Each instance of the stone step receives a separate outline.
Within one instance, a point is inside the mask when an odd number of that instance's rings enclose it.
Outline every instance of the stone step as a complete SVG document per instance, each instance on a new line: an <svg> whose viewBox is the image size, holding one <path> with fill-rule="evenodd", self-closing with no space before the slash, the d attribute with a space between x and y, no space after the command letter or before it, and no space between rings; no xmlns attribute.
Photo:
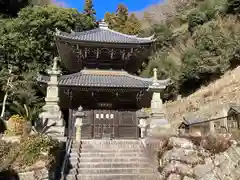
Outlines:
<svg viewBox="0 0 240 180"><path fill-rule="evenodd" d="M116 162L112 163L106 162L98 162L100 163L94 162L90 162L92 163L86 162L77 163L72 167L79 168L104 168L102 167L107 168L141 168L150 167L150 165L147 161L143 162L142 161L140 162Z"/></svg>
<svg viewBox="0 0 240 180"><path fill-rule="evenodd" d="M151 168L147 167L145 168L83 168L73 169L68 173L73 174L135 174L140 173L145 174L154 173L154 170Z"/></svg>
<svg viewBox="0 0 240 180"><path fill-rule="evenodd" d="M81 144L140 144L142 143L138 140L122 140L118 139L120 140L82 140Z"/></svg>
<svg viewBox="0 0 240 180"><path fill-rule="evenodd" d="M134 152L124 152L126 153L118 152L98 152L100 153L95 152L91 153L91 152L80 153L76 152L71 152L70 155L70 157L76 157L74 158L79 157L117 157L115 156L120 157L146 157L146 154L142 152L138 153Z"/></svg>
<svg viewBox="0 0 240 180"><path fill-rule="evenodd" d="M142 161L142 162L146 161L146 157L125 157L127 158L121 157L113 157L115 158L109 157L103 157L105 158L97 157L82 157L78 158L74 157L71 157L69 158L70 162L78 162L76 161L83 162L131 162Z"/></svg>
<svg viewBox="0 0 240 180"><path fill-rule="evenodd" d="M123 153L128 152L134 152L139 153L143 152L143 153L145 152L143 148L129 149L125 148L127 149L123 149L115 148L114 149L108 148L83 148L79 151L81 151L81 153L92 152L90 153L95 152L95 153L108 152L114 152L112 153L117 152ZM71 152L77 152L80 150L76 149L72 149Z"/></svg>
<svg viewBox="0 0 240 180"><path fill-rule="evenodd" d="M69 169L76 168L141 168L150 167L155 168L148 162L137 161L133 162L101 162L83 162L69 162Z"/></svg>
<svg viewBox="0 0 240 180"><path fill-rule="evenodd" d="M67 180L156 180L158 179L157 176L151 173L152 174L93 174L95 175L90 174L86 174L70 175L67 176Z"/></svg>
<svg viewBox="0 0 240 180"><path fill-rule="evenodd" d="M82 144L81 146L82 150L84 148L118 148L123 149L127 148L129 149L142 148L142 145L140 144L126 144L120 145L122 144ZM71 146L74 147L78 148L80 146L73 146L75 145Z"/></svg>

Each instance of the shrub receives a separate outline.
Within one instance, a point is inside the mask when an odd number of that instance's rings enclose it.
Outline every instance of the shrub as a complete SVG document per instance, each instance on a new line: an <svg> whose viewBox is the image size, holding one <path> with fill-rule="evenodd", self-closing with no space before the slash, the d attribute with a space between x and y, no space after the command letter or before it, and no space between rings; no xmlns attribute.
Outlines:
<svg viewBox="0 0 240 180"><path fill-rule="evenodd" d="M18 160L21 166L30 166L37 162L39 160L43 160L41 159L47 160L47 164L52 163L53 157L56 150L58 146L58 142L57 141L52 139L51 137L47 136L36 135L32 135L27 138L22 140L20 145L21 147L20 156L19 154ZM47 155L47 156L43 154L44 153L48 154Z"/></svg>
<svg viewBox="0 0 240 180"><path fill-rule="evenodd" d="M19 115L13 115L13 117L12 115L8 121L7 132L8 133L12 135L22 135L23 133L24 127L26 123L26 119Z"/></svg>
<svg viewBox="0 0 240 180"><path fill-rule="evenodd" d="M20 143L9 143L4 141L0 141L0 162L1 160L0 170L5 170L10 167L14 169L22 168L28 167L35 164L36 163L41 160L45 162L48 168L49 167L50 169L51 165L55 162L55 154L59 146L58 141L54 140L50 137L46 136L33 135L21 140Z"/></svg>
<svg viewBox="0 0 240 180"><path fill-rule="evenodd" d="M205 149L207 150L213 154L217 154L225 151L231 146L232 142L231 143L230 138L226 137L223 135L209 135L205 137L202 141L201 146Z"/></svg>
<svg viewBox="0 0 240 180"><path fill-rule="evenodd" d="M194 11L188 15L188 21L189 29L191 29L199 25L201 25L205 23L208 19L205 13L197 10Z"/></svg>
<svg viewBox="0 0 240 180"><path fill-rule="evenodd" d="M17 143L12 143L1 140L0 141L0 163L1 161L0 168L0 172L7 170L8 170L8 169L16 158L16 153L14 152L17 148L20 145Z"/></svg>

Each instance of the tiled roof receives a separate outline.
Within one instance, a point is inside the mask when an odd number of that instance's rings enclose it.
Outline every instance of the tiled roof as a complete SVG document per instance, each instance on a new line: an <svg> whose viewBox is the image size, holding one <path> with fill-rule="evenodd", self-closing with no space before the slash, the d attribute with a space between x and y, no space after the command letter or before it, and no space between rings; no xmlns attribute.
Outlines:
<svg viewBox="0 0 240 180"><path fill-rule="evenodd" d="M203 123L207 121L208 119L208 117L207 116L202 114L199 112L192 112L194 113L189 113L185 115L184 116L184 123L188 125L196 124L201 123Z"/></svg>
<svg viewBox="0 0 240 180"><path fill-rule="evenodd" d="M238 113L240 113L240 105L233 105L235 106L233 106L229 107Z"/></svg>
<svg viewBox="0 0 240 180"><path fill-rule="evenodd" d="M207 122L213 120L215 120L219 118L223 118L225 116L221 113L223 109L226 109L228 111L231 109L235 111L240 113L240 106L235 103L227 103L225 104L216 106L214 109L208 109L207 111L206 107L204 110L204 108L200 111L187 113L183 118L184 118L184 123L188 125L197 124Z"/></svg>
<svg viewBox="0 0 240 180"><path fill-rule="evenodd" d="M76 32L72 31L71 33L62 32L58 30L55 31L57 31L56 34L57 37L63 38L80 41L89 42L93 42L112 43L118 43L137 44L148 44L154 42L153 36L145 38L141 38L133 35L128 35L112 30L108 28L104 28L100 27L92 30L81 32Z"/></svg>
<svg viewBox="0 0 240 180"><path fill-rule="evenodd" d="M68 75L64 75L59 78L58 82L60 86L69 86L90 87L102 87L133 88L145 88L147 89L153 83L153 79L151 78L143 78L136 76L128 74L126 71L121 71L99 70L82 70L80 72ZM39 76L38 81L45 83L49 82L49 77L47 76ZM166 83L165 81L158 80L159 84L165 87Z"/></svg>

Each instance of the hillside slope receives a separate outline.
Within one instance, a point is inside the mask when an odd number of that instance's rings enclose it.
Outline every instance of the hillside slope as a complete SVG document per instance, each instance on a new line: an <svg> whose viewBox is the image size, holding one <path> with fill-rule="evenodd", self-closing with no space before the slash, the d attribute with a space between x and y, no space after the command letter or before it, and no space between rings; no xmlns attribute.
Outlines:
<svg viewBox="0 0 240 180"><path fill-rule="evenodd" d="M138 19L142 21L142 24L143 28L147 26L147 27L151 24L165 23L166 20L174 16L178 12L183 10L190 6L194 1L195 0L165 0L163 1L159 0L159 2L151 5L144 9L144 10L136 12L134 12L138 18ZM144 22L144 18L146 18L152 22ZM148 17L143 17L146 16Z"/></svg>
<svg viewBox="0 0 240 180"><path fill-rule="evenodd" d="M174 128L183 120L183 115L188 114L186 113L193 112L204 113L204 117L208 117L210 119L215 118L222 117L220 110L225 106L231 103L235 103L240 104L240 65L238 67L231 71L226 72L221 78L212 83L205 87L203 87L194 93L187 97L179 100L165 103L166 115Z"/></svg>

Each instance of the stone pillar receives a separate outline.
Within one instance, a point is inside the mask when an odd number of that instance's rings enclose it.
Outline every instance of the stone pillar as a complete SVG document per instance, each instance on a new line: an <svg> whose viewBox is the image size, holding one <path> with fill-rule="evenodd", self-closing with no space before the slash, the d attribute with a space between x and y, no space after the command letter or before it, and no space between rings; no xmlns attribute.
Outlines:
<svg viewBox="0 0 240 180"><path fill-rule="evenodd" d="M147 120L149 116L147 116L147 115L144 110L145 109L141 109L138 116L139 120L138 128L139 126L141 133L141 138L145 138L147 134L147 127L148 125Z"/></svg>
<svg viewBox="0 0 240 180"><path fill-rule="evenodd" d="M76 119L75 123L76 133L75 135L76 139L75 139L77 143L80 143L81 141L81 131L83 123L82 124L83 118L84 116L85 118L85 112L84 114L83 109L81 106L77 109L79 110L74 114L76 115L74 115Z"/></svg>
<svg viewBox="0 0 240 180"><path fill-rule="evenodd" d="M221 126L225 127L227 132L226 133L229 131L228 124L228 117L227 119L228 113L230 108L225 106L225 107L222 108L222 112L221 116L224 117L226 117L222 119L221 122Z"/></svg>
<svg viewBox="0 0 240 180"><path fill-rule="evenodd" d="M210 121L209 123L209 127L210 133L215 133L214 121Z"/></svg>
<svg viewBox="0 0 240 180"><path fill-rule="evenodd" d="M54 123L55 125L48 130L52 132L49 134L57 137L64 137L64 125L61 111L58 102L59 104L59 97L58 78L61 72L61 71L57 69L57 65L58 59L56 56L54 59L53 66L48 72L50 79L48 83L46 95L45 100L45 105L43 106L43 110L44 112L40 114L40 118L44 121L47 119L49 125Z"/></svg>
<svg viewBox="0 0 240 180"><path fill-rule="evenodd" d="M153 84L149 87L149 91L153 92L151 103L151 107L150 126L148 135L160 134L169 132L170 128L171 128L170 124L166 118L165 115L165 111L163 105L163 103L161 97L161 91L166 88L168 81L164 80L163 81L159 81L157 77L157 70L158 69L154 68Z"/></svg>

